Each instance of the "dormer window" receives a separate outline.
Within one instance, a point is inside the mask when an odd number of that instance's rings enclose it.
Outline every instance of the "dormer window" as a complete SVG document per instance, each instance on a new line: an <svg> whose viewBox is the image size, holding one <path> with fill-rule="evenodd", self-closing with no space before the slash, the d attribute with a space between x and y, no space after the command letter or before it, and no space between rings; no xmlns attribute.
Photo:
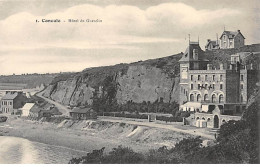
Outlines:
<svg viewBox="0 0 260 167"><path fill-rule="evenodd" d="M193 58L194 60L198 60L198 49L193 49Z"/></svg>

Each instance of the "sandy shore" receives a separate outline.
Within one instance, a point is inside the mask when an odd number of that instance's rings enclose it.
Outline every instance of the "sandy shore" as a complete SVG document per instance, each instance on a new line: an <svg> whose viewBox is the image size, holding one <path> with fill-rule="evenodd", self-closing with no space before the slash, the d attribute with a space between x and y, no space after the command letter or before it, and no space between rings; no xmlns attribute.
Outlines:
<svg viewBox="0 0 260 167"><path fill-rule="evenodd" d="M99 121L90 122L86 121L73 122L69 121L64 123L58 124L48 122L44 122L34 121L13 117L9 117L8 121L0 124L0 135L7 136L11 136L24 138L33 141L53 145L61 146L71 148L77 150L87 151L88 152L94 149L100 149L105 146L105 151L109 151L113 148L119 145L127 146L133 148L133 150L140 152L146 152L150 149L155 149L160 147L164 145L171 147L177 142L184 138L192 136L190 135L184 134L163 129L151 128L142 126L130 125L119 123L111 123Z"/></svg>
<svg viewBox="0 0 260 167"><path fill-rule="evenodd" d="M94 149L105 147L108 149L110 149L118 145L117 143L110 140L105 141L97 137L89 135L86 133L67 129L57 128L57 125L51 123L34 121L19 119L10 119L5 123L0 123L0 133L4 136L11 136L24 138L33 141L47 144L54 145L62 146L78 150L86 151L90 151Z"/></svg>

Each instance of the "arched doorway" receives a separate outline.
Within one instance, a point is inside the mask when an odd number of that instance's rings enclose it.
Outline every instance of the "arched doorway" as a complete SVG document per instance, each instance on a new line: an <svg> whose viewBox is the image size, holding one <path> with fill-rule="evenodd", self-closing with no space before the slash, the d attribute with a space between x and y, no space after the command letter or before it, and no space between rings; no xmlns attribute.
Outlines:
<svg viewBox="0 0 260 167"><path fill-rule="evenodd" d="M217 115L215 115L214 118L214 128L219 128L219 119Z"/></svg>

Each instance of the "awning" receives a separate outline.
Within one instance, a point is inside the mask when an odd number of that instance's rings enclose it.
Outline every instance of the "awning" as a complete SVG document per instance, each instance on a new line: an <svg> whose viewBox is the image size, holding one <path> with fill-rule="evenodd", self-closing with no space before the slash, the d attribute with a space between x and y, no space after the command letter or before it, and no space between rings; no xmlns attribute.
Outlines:
<svg viewBox="0 0 260 167"><path fill-rule="evenodd" d="M197 108L201 108L201 103L195 102L188 102L182 105L182 106L190 108L192 107Z"/></svg>

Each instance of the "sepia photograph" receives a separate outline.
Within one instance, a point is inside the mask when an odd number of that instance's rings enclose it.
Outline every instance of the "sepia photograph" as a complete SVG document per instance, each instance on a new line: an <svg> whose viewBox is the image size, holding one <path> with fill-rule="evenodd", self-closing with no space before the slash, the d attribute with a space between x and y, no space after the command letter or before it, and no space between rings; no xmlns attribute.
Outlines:
<svg viewBox="0 0 260 167"><path fill-rule="evenodd" d="M256 164L260 163L259 145L260 119L260 0L104 0L0 0L0 149L0 165L12 164L16 165L27 164L105 164Z"/></svg>

